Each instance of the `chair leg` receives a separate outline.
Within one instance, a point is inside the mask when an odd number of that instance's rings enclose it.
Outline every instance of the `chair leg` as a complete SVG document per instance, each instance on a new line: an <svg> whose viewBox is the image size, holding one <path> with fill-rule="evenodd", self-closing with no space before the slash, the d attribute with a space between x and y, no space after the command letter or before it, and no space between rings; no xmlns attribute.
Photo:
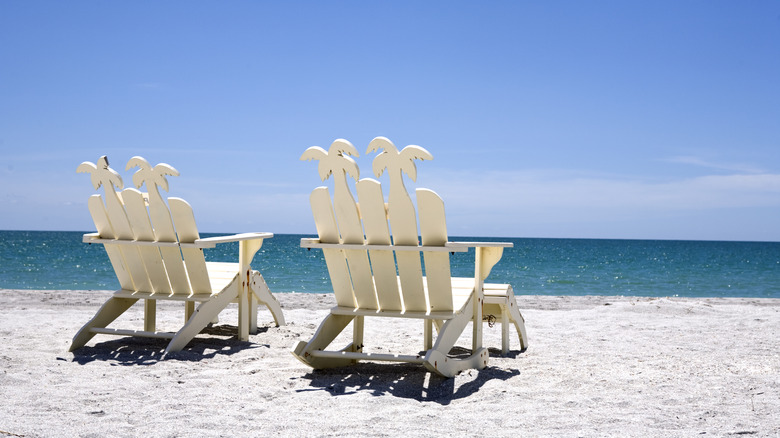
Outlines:
<svg viewBox="0 0 780 438"><path fill-rule="evenodd" d="M186 301L185 304L185 312L184 319L185 323L190 319L195 312L195 307L196 303L193 301Z"/></svg>
<svg viewBox="0 0 780 438"><path fill-rule="evenodd" d="M307 365L315 369L330 368L335 367L346 366L355 362L351 359L345 359L314 357L309 353L319 350L324 350L348 325L355 317L355 316L329 314L323 321L311 340L308 342L300 341L292 352L294 356ZM354 341L342 350L353 352L356 346Z"/></svg>
<svg viewBox="0 0 780 438"><path fill-rule="evenodd" d="M518 307L511 285L507 290L502 290L500 295L496 293L497 288L486 292L486 303L491 307L489 313L498 315L500 313L501 317L502 331L502 355L507 355L510 348L510 323L514 325L517 332L520 343L520 352L524 352L528 346L528 341L523 317L520 313Z"/></svg>
<svg viewBox="0 0 780 438"><path fill-rule="evenodd" d="M193 314L186 323L174 336L168 345L163 355L163 359L168 353L180 351L183 348L199 333L230 303L238 297L237 277L232 283L216 296L198 306Z"/></svg>
<svg viewBox="0 0 780 438"><path fill-rule="evenodd" d="M473 317L473 313L465 311L444 323L440 331L433 348L427 351L425 358L425 366L430 371L435 372L445 377L452 377L466 369L482 369L486 367L489 357L487 348L482 347L472 352L470 357L463 359L457 359L449 356L449 353ZM474 297L472 296L464 308L469 310L472 309ZM481 324L481 322L475 322L475 324Z"/></svg>
<svg viewBox="0 0 780 438"><path fill-rule="evenodd" d="M144 319L144 330L150 332L156 331L156 300L152 299L147 299L143 301L145 306Z"/></svg>
<svg viewBox="0 0 780 438"><path fill-rule="evenodd" d="M104 328L132 306L139 299L127 298L122 298L112 297L101 307L95 315L88 323L84 325L74 337L71 345L69 351L73 351L84 346L95 334L90 331L94 328Z"/></svg>
<svg viewBox="0 0 780 438"><path fill-rule="evenodd" d="M429 350L433 347L433 320L427 319L424 322L424 349Z"/></svg>
<svg viewBox="0 0 780 438"><path fill-rule="evenodd" d="M254 270L250 285L253 292L258 301L268 307L269 311L271 312L277 326L282 326L286 324L280 304L272 294L269 289L264 279L260 273ZM255 319L256 317L256 310L255 312Z"/></svg>
<svg viewBox="0 0 780 438"><path fill-rule="evenodd" d="M501 311L501 319L502 341L502 356L506 356L508 353L510 348L509 327L509 314L507 306L503 305Z"/></svg>
<svg viewBox="0 0 780 438"><path fill-rule="evenodd" d="M524 319L520 313L513 297L508 308L508 313L510 318L513 322L517 331L520 342L520 352L524 352L528 347L528 340L527 333L525 328Z"/></svg>
<svg viewBox="0 0 780 438"><path fill-rule="evenodd" d="M357 316L353 321L353 339L351 351L354 352L361 352L363 348L364 330L364 316Z"/></svg>
<svg viewBox="0 0 780 438"><path fill-rule="evenodd" d="M255 293L249 293L249 330L250 334L255 335L257 334L258 328L257 314L258 312L258 301L257 297Z"/></svg>

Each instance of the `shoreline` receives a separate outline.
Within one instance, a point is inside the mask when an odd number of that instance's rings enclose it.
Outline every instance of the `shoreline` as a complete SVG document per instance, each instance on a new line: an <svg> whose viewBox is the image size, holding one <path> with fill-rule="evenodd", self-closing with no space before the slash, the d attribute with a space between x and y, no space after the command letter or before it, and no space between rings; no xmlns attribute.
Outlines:
<svg viewBox="0 0 780 438"><path fill-rule="evenodd" d="M603 305L607 303L631 301L668 300L685 301L689 300L707 302L717 302L738 304L773 305L780 302L780 297L718 296L682 296L678 295L668 296L611 295L533 295L515 294L516 300L525 300L530 309L547 310L564 310L571 306ZM62 294L86 294L90 296L104 295L106 300L114 290L102 289L26 289L0 288L0 298L4 293L33 294L30 298L30 302L36 302L35 295L43 293L58 296ZM289 305L303 305L301 299L291 297L301 296L304 302L306 297L317 297L326 299L333 296L333 292L300 292L272 291L279 301L289 300ZM287 297L282 299L278 297Z"/></svg>
<svg viewBox="0 0 780 438"><path fill-rule="evenodd" d="M245 342L235 340L235 304L221 314L219 323L194 339L184 350L163 361L159 359L166 342L148 339L97 336L76 353L66 352L72 337L110 295L110 291L61 291L0 289L0 396L4 401L0 414L0 436L182 436L248 436L263 433L286 436L395 435L425 436L434 433L561 436L653 436L729 435L780 436L780 298L657 298L613 296L516 296L529 336L529 350L519 354L514 336L509 357L499 357L500 327L485 328L485 345L491 348L487 369L467 371L450 380L431 375L420 366L364 363L341 369L314 371L297 361L289 351L300 340L308 340L335 301L332 294L276 293L289 325L275 328L268 311L260 307L258 333ZM422 342L421 328L399 320L378 324L376 319L366 319L366 344L419 350ZM159 304L158 324L181 325L184 312L167 302ZM129 323L141 323L142 305L127 315Z"/></svg>

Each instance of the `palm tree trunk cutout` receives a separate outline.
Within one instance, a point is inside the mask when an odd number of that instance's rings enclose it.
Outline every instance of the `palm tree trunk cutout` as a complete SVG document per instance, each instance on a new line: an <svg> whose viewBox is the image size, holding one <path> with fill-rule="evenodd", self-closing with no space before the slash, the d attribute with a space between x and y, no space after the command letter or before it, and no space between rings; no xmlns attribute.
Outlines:
<svg viewBox="0 0 780 438"><path fill-rule="evenodd" d="M388 205L388 214L393 237L393 244L398 245L418 245L418 230L414 205L405 187L403 180L403 173L407 174L412 180L416 182L416 170L415 159L426 160L433 160L432 155L422 147L410 145L399 151L391 141L384 137L376 137L369 145L367 153L383 150L374 158L373 167L374 174L379 178L386 168L390 181Z"/></svg>
<svg viewBox="0 0 780 438"><path fill-rule="evenodd" d="M155 240L161 242L177 242L176 233L169 209L158 188L168 191L169 187L166 175L179 176L179 172L169 164L161 163L153 167L144 157L135 156L128 161L126 169L138 168L132 179L135 186L140 189L145 183L148 193L149 206L148 210L153 230ZM166 269L173 278L187 278L181 254L177 248L161 247L160 250ZM185 288L174 282L170 286L174 294L190 294L191 288Z"/></svg>
<svg viewBox="0 0 780 438"><path fill-rule="evenodd" d="M166 175L179 176L179 172L169 165L162 163L152 167L148 161L141 157L136 156L130 159L126 167L126 171L136 167L139 168L133 176L133 184L140 189L145 183L147 188L149 199L149 214L154 231L156 240L166 242L175 242L176 238L173 223L168 208L159 191L159 187L168 192L168 185Z"/></svg>
<svg viewBox="0 0 780 438"><path fill-rule="evenodd" d="M340 138L332 143L328 151L316 146L308 148L301 156L301 160L319 160L319 175L323 181L334 174L334 195L332 204L327 187L319 187L314 190L310 198L318 233L325 243L364 244L364 234L356 203L347 183L347 174L357 181L359 177L359 170L354 160L346 155L358 157L358 152L351 143ZM333 289L338 305L366 308L376 308L376 297L373 283L368 277L351 275L350 273L370 271L369 262L366 251L353 250L343 251L335 249L324 249L323 252L332 281ZM354 345L362 344L361 324L355 323Z"/></svg>
<svg viewBox="0 0 780 438"><path fill-rule="evenodd" d="M97 164L89 162L83 162L77 169L77 173L90 173L93 186L97 191L102 185L104 189L105 199L113 236L100 236L106 238L129 239L133 238L131 229L126 218L121 217L118 213L123 211L123 205L115 189L123 189L123 182L121 176L109 166L107 156L103 156L98 159Z"/></svg>
<svg viewBox="0 0 780 438"><path fill-rule="evenodd" d="M362 244L364 240L363 232L356 203L347 183L347 173L355 180L359 180L359 169L354 160L346 155L358 157L358 152L348 140L338 139L332 143L327 153L323 148L316 146L308 148L301 156L300 160L319 160L318 171L323 182L332 174L334 178L334 208L342 243Z"/></svg>
<svg viewBox="0 0 780 438"><path fill-rule="evenodd" d="M378 178L386 168L390 179L390 185L388 201L388 216L394 245L400 245L419 246L417 220L414 205L404 185L402 173L406 173L412 180L416 180L416 172L415 159L432 159L432 155L424 149L418 146L407 146L400 152L390 140L384 137L376 137L369 145L367 153L383 150L373 161L373 172ZM406 311L427 311L429 307L429 301L423 292L422 273L420 254L415 252L395 252L396 259L400 278L403 302L403 306Z"/></svg>
<svg viewBox="0 0 780 438"><path fill-rule="evenodd" d="M90 173L92 183L96 190L103 185L105 196L105 211L111 230L99 230L102 238L110 238L124 240L133 240L135 237L123 204L115 188L123 188L123 183L119 174L110 167L106 156L101 156L96 164L89 162L82 163L77 169L77 173ZM137 248L133 247L120 247L119 250L122 257L131 268L129 274L134 290L146 291L151 292L151 286L146 275L144 266Z"/></svg>

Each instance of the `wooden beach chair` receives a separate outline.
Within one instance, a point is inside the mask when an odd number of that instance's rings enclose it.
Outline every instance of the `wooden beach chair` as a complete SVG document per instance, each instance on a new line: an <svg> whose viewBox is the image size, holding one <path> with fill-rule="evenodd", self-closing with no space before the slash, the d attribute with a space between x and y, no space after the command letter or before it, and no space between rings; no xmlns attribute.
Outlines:
<svg viewBox="0 0 780 438"><path fill-rule="evenodd" d="M90 197L88 204L97 232L83 235L83 242L103 244L121 286L86 325L73 337L70 352L82 347L96 334L149 337L171 339L163 355L181 350L210 323L216 320L219 313L230 303L238 302L238 339L246 341L249 334L257 332L257 306L262 303L268 307L277 325L285 325L280 305L269 290L261 274L251 269L250 262L261 246L264 239L273 237L272 233L251 233L201 239L197 230L192 209L182 198L169 197L166 205L158 189L168 190L166 175L179 175L176 170L165 164L151 165L142 157L134 157L128 162L127 169L140 168L133 176L133 183L139 188L146 183L147 193L131 188L116 192L123 187L121 178L108 164L107 157L101 157L96 164L85 162L78 167L77 172L89 172L95 189L104 186L105 201L97 194ZM184 324L176 333L156 331L156 303L159 299L184 302ZM144 330L129 330L106 327L139 300L145 300ZM203 250L226 242L239 242L238 263L205 262Z"/></svg>
<svg viewBox="0 0 780 438"><path fill-rule="evenodd" d="M347 140L336 140L328 151L313 146L303 153L301 160L319 159L319 175L324 180L332 174L334 178L333 202L327 187L316 187L310 197L318 238L301 240L301 247L322 249L337 302L309 342L300 342L292 352L299 360L316 369L344 366L363 360L420 363L433 372L449 377L469 368L483 369L488 363L488 350L482 346L482 322L487 310L500 316L504 324L502 346L505 354L509 348L508 326L510 322L515 325L520 341L520 349L525 350L527 343L524 321L518 310L511 286L483 283L491 269L500 260L504 247L512 247L511 243L448 242L443 202L437 194L427 189L416 189L417 213L403 182L402 172L416 181L415 159L433 159L429 152L417 146L408 146L400 151L387 138L379 137L370 142L368 152L383 150L373 161L374 174L379 177L386 168L390 181L388 204L385 203L381 185L377 180L366 178L356 182L357 204L347 182L347 174L357 181L359 177L358 165L348 155L359 156L354 147ZM409 318L423 320L423 354L411 355L364 352L363 330L365 317L375 318ZM473 247L475 251L475 273L473 278L451 278L449 253L464 252ZM472 324L472 349L468 357L456 357L449 354L471 320ZM350 344L339 350L325 350L351 322L353 326ZM418 240L417 214L422 242ZM433 326L439 330L434 343Z"/></svg>

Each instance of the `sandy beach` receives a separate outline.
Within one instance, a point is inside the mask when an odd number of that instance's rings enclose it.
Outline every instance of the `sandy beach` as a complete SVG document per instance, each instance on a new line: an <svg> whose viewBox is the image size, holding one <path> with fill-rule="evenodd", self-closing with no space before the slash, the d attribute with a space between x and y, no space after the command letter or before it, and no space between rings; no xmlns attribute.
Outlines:
<svg viewBox="0 0 780 438"><path fill-rule="evenodd" d="M98 336L76 353L67 352L71 338L111 293L104 291L38 291L0 290L0 437L143 436L425 436L449 434L475 436L780 436L780 299L722 299L517 296L530 338L530 349L519 354L515 337L509 357L499 357L500 327L485 328L485 344L492 348L488 368L445 379L429 374L421 366L367 363L335 370L312 371L289 353L298 340L308 340L334 301L331 295L277 293L289 325L276 328L265 308L259 312L260 330L245 343L235 339L236 307L230 307L220 316L220 323L198 336L185 350L160 361L165 341ZM366 320L366 345L417 351L421 346L422 324L395 320L385 325ZM159 325L179 324L184 314L170 303L160 303ZM124 317L129 324L142 324L142 307Z"/></svg>

